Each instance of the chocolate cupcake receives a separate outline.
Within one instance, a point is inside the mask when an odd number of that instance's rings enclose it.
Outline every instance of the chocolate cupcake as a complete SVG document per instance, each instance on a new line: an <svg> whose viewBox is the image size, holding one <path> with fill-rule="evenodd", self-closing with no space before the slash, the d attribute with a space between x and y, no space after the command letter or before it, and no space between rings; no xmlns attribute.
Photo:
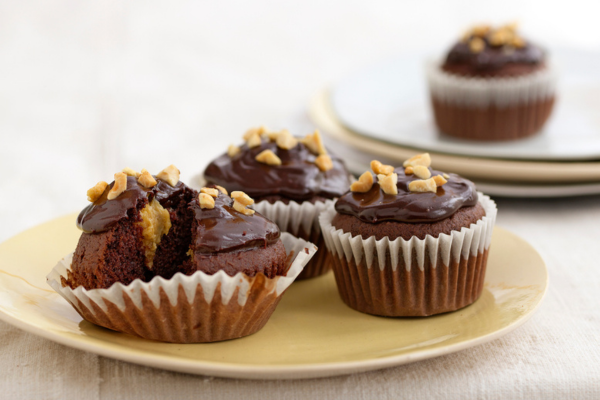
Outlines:
<svg viewBox="0 0 600 400"><path fill-rule="evenodd" d="M115 174L115 181L109 185L102 181L88 192L88 199L93 202L82 211L76 222L83 232L75 252L61 261L48 276L48 283L60 294L89 322L117 331L133 334L144 338L179 343L210 342L237 338L254 333L263 327L274 310L286 288L290 285L316 250L312 244L287 234L280 235L278 226L250 208L254 201L243 192L233 192L230 197L224 189L204 188L199 193L179 181L179 171L173 165L154 177L144 170L140 173L130 170Z"/></svg>
<svg viewBox="0 0 600 400"><path fill-rule="evenodd" d="M256 200L255 209L278 224L281 230L314 243L319 247L325 246L318 222L319 213L346 191L350 183L351 177L342 160L332 155L325 149L318 131L303 138L293 137L287 130L273 132L263 127L250 129L244 136L245 144L239 147L234 145L230 146L227 153L220 156L210 163L204 171L204 178L208 186L217 185L231 191L240 190L245 192ZM321 251L313 258L304 269L298 279L304 279L322 275L330 269L330 263L326 260L327 252Z"/></svg>
<svg viewBox="0 0 600 400"><path fill-rule="evenodd" d="M486 26L477 26L465 33L462 39L452 47L442 63L433 63L428 66L428 79L435 122L439 130L446 134L465 139L485 141L511 140L527 137L539 132L551 114L555 100L556 73L543 49L521 37L517 32L515 25L507 25L496 29Z"/></svg>
<svg viewBox="0 0 600 400"><path fill-rule="evenodd" d="M491 237L497 210L493 201L477 192L473 183L455 174L447 174L431 169L429 154L421 154L404 162L404 168L394 168L375 161L371 163L376 179L370 171L365 172L338 201L321 215L320 222L328 250L331 254L336 282L341 297L346 304L359 311L376 315L395 317L402 316L427 316L456 310L475 302L482 292Z"/></svg>

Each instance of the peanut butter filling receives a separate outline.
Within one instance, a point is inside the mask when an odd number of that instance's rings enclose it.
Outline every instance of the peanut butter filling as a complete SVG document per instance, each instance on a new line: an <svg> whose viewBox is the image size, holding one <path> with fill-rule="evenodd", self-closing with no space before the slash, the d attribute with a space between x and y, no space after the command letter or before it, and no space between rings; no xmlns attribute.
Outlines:
<svg viewBox="0 0 600 400"><path fill-rule="evenodd" d="M161 241L162 236L167 234L171 228L171 224L169 212L161 206L159 202L154 199L140 211L140 213L142 220L139 224L143 230L143 245L145 252L146 266L151 270L153 266L153 262L156 250Z"/></svg>

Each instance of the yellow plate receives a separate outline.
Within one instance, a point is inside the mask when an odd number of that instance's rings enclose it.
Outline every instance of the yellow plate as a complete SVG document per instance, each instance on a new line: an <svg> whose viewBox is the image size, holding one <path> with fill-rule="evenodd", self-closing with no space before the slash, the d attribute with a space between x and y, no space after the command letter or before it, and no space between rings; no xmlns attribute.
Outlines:
<svg viewBox="0 0 600 400"><path fill-rule="evenodd" d="M339 299L332 274L293 284L263 330L249 337L220 343L183 345L154 342L100 328L86 322L57 294L45 283L45 276L58 260L74 249L80 232L74 227L75 215L69 215L41 225L22 233L0 245L0 318L24 330L71 347L134 363L183 372L216 376L259 379L294 379L329 376L383 368L438 356L460 350L498 338L525 322L541 303L547 288L548 275L543 260L527 242L503 229L496 228L490 252L485 288L480 299L472 305L456 312L432 317L395 319L370 316L350 309Z"/></svg>
<svg viewBox="0 0 600 400"><path fill-rule="evenodd" d="M581 162L519 161L461 156L429 152L432 156L434 167L438 170L453 172L474 180L506 182L549 183L563 183L600 182L600 162L596 161ZM366 152L376 157L384 157L391 163L398 164L423 150L414 149L380 141L355 133L342 125L337 118L331 106L328 91L323 91L314 97L309 105L309 115L312 121L326 134L341 143L349 145L361 152Z"/></svg>

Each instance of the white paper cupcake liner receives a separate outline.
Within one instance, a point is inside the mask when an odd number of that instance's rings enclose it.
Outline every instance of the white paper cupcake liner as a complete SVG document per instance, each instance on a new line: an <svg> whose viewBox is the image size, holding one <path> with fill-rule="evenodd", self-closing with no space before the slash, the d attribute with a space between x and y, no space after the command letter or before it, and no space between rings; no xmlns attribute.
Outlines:
<svg viewBox="0 0 600 400"><path fill-rule="evenodd" d="M425 316L458 309L472 303L479 297L482 289L486 262L497 211L496 205L489 197L479 193L479 201L487 214L476 223L449 234L440 234L437 239L428 235L424 240L414 237L409 240L401 238L390 240L386 237L376 241L374 237L363 239L360 235L354 236L332 226L332 221L337 212L332 206L321 214L320 222L327 249L331 254L336 280L342 299L353 308L367 313L389 316Z"/></svg>
<svg viewBox="0 0 600 400"><path fill-rule="evenodd" d="M312 203L307 201L300 203L290 200L288 204L278 201L272 204L267 201L261 201L253 205L255 210L277 224L282 232L288 232L295 236L309 241L313 243L319 248L324 247L324 243L318 219L320 214L326 209L332 206L335 201L329 199L325 201L319 201ZM310 260L298 278L300 280L315 277L323 274L330 270L330 264L327 259L327 251L318 251L316 255Z"/></svg>
<svg viewBox="0 0 600 400"><path fill-rule="evenodd" d="M266 278L262 273L252 277L239 273L232 277L221 270L211 276L199 270L190 276L178 273L168 280L157 276L149 282L134 281L128 285L117 283L106 289L87 290L81 286L74 289L62 286L61 278L67 279L67 271L71 266L72 253L59 262L47 276L47 283L76 309L83 318L97 325L149 339L180 343L210 342L237 338L254 333L264 326L284 292L298 276L317 249L313 244L283 232L281 238L288 255L289 268L285 276Z"/></svg>
<svg viewBox="0 0 600 400"><path fill-rule="evenodd" d="M466 77L450 74L442 70L439 61L432 61L427 63L426 70L428 84L431 95L437 100L459 106L468 107L486 108L492 106L502 108L520 104L526 104L547 99L555 95L558 74L555 67L550 63L543 69L525 76L492 78Z"/></svg>

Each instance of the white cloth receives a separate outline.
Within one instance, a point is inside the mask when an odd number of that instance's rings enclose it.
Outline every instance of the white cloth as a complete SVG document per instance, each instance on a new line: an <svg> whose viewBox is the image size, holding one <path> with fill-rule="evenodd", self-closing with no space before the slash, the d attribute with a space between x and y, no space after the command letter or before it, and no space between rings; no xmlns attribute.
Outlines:
<svg viewBox="0 0 600 400"><path fill-rule="evenodd" d="M182 180L189 180L250 126L264 124L276 128L289 127L294 134L309 133L313 127L301 112L313 92L368 63L406 51L446 45L465 24L488 17L499 21L521 17L526 26L550 43L575 44L591 47L600 45L600 26L594 22L598 13L575 1L570 7L586 12L564 14L560 3L520 1L518 6L494 7L472 0L458 4L441 0L420 4L384 0L358 3L345 1L249 2L79 2L68 0L3 2L0 14L0 127L0 237L2 241L27 228L84 207L86 190L99 180L111 180L112 173L124 167L157 171L174 162L182 171ZM538 201L496 199L499 207L498 224L522 236L540 251L550 270L550 292L537 314L518 330L490 343L439 358L383 370L347 376L300 381L253 381L218 379L162 371L108 359L62 346L0 322L0 399L111 399L137 397L146 399L183 398L306 399L436 398L455 399L600 399L600 279L597 251L600 228L600 197ZM542 3L546 18L537 18Z"/></svg>

